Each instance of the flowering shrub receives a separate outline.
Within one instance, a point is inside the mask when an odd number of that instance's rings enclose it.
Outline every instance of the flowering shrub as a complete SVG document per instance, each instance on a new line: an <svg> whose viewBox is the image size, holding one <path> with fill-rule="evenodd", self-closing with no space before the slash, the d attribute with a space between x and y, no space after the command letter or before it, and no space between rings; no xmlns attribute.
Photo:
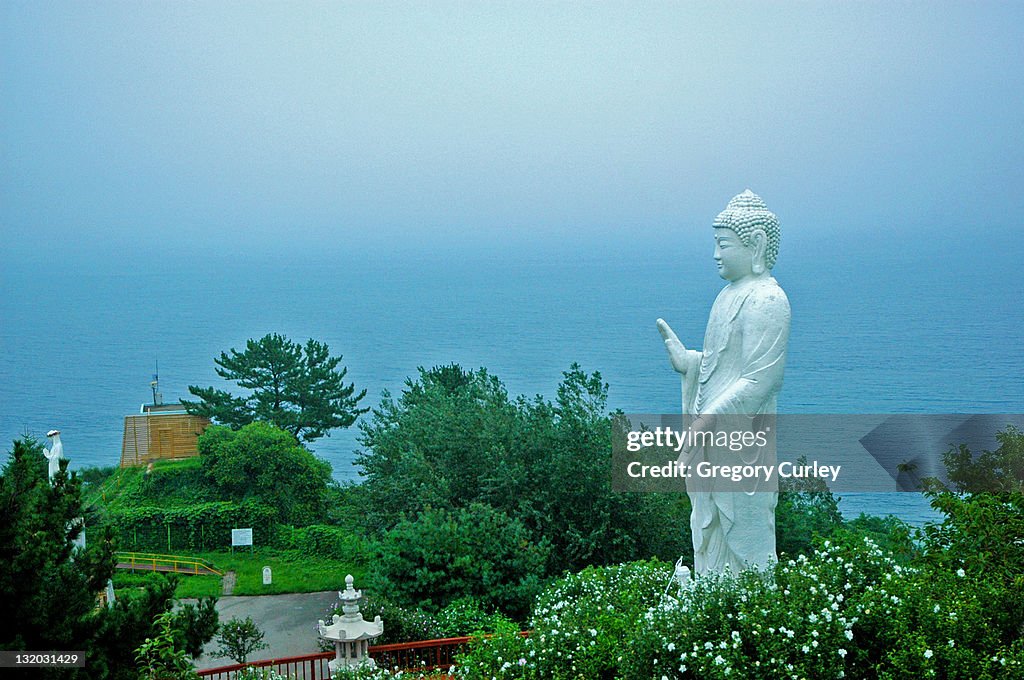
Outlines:
<svg viewBox="0 0 1024 680"><path fill-rule="evenodd" d="M401 671L393 673L388 670L377 668L361 667L363 668L337 670L333 675L331 680L438 680L438 675L433 672Z"/></svg>
<svg viewBox="0 0 1024 680"><path fill-rule="evenodd" d="M666 564L639 563L586 571L558 582L538 598L531 621L533 632L527 640L506 635L479 641L458 659L457 678L622 678L644 680L663 678L964 678L1024 677L1024 644L1019 633L999 626L1001 583L961 569L952 571L902 564L866 537L840 533L836 541L825 543L810 555L780 562L763 571L704 576L662 598L670 571Z"/></svg>
<svg viewBox="0 0 1024 680"><path fill-rule="evenodd" d="M467 597L454 601L438 612L434 618L440 637L458 637L475 634L489 634L505 632L519 632L519 627L510 618L499 612L488 613L479 599Z"/></svg>
<svg viewBox="0 0 1024 680"><path fill-rule="evenodd" d="M235 676L235 680L294 680L294 675L282 675L275 670L270 668L247 667L237 672Z"/></svg>
<svg viewBox="0 0 1024 680"><path fill-rule="evenodd" d="M664 563L651 561L601 568L593 567L555 582L537 598L529 623L531 634L525 639L514 633L501 634L488 639L476 639L457 660L456 678L597 678L614 676L622 660L621 655L634 628L665 586L672 567Z"/></svg>

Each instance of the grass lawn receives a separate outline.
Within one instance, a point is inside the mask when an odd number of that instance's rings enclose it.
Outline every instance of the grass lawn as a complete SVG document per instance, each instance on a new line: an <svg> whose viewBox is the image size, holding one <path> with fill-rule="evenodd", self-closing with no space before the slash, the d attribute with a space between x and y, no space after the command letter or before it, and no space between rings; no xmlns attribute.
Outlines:
<svg viewBox="0 0 1024 680"><path fill-rule="evenodd" d="M344 589L346 574L352 574L358 583L364 581L365 567L356 563L308 556L299 552L267 549L257 549L253 555L246 549L236 549L234 553L226 551L195 553L189 555L204 559L222 572L235 571L237 580L232 595L257 595L312 592ZM222 595L221 578L216 576L198 576L180 575L175 597L186 598ZM137 585L130 572L117 571L124 576L115 579L115 586ZM262 568L270 565L272 572L272 585L262 585Z"/></svg>

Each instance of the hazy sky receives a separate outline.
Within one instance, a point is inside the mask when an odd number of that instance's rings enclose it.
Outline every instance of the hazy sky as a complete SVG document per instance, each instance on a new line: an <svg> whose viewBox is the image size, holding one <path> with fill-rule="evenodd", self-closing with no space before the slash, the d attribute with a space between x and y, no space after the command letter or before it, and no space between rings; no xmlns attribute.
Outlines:
<svg viewBox="0 0 1024 680"><path fill-rule="evenodd" d="M729 198L749 185L783 217L784 230L807 234L867 230L883 235L929 230L975 234L994 228L1018 235L1024 201L1024 3L554 3L445 3L7 2L0 3L0 102L2 157L0 209L4 251L16 255L94 250L111 253L227 249L319 253L336 244L443 247L457 243L595 241L633 233L658 238L679 229L704 229Z"/></svg>

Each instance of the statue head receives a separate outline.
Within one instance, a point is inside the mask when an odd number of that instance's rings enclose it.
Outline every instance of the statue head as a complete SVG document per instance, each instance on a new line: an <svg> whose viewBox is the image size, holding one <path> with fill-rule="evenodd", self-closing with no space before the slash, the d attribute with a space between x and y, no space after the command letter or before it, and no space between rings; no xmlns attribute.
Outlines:
<svg viewBox="0 0 1024 680"><path fill-rule="evenodd" d="M748 189L731 199L726 208L715 218L713 226L716 230L716 256L723 279L736 280L747 273L747 258L749 258L749 273L760 274L774 266L779 249L780 229L777 217L769 211L761 198ZM727 245L741 247L745 252L725 252L721 247L731 240L727 233L732 232L740 243Z"/></svg>

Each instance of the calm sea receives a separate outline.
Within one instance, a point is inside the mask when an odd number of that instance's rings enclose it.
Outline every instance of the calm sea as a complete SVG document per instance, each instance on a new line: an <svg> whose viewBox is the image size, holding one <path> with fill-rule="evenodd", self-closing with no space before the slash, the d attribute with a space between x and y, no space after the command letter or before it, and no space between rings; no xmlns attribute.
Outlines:
<svg viewBox="0 0 1024 680"><path fill-rule="evenodd" d="M5 263L0 304L0 435L6 441L58 427L73 467L118 463L123 419L150 399L149 381L157 363L165 402L187 396L189 384L219 384L212 360L219 352L270 332L322 340L343 356L350 380L368 392L364 405L376 405L384 389L396 394L419 367L456 362L466 367L488 367L515 394L553 396L562 372L573 362L601 373L610 385L610 407L638 413L672 412L678 408L678 381L668 364L653 320L664 316L688 346L700 347L708 312L721 283L714 271L705 239L671 248L634 245L578 252L570 248L464 249L431 255L358 252L234 260L212 256L144 258L129 268L113 257L73 262ZM1024 413L1024 286L1019 270L1023 248L979 244L913 245L894 235L892 243L786 241L775 274L792 301L793 326L780 413ZM930 515L926 503L914 493L844 498L844 512L893 512L915 523ZM355 427L315 443L314 450L330 462L338 479L359 480L352 462L358 434Z"/></svg>

